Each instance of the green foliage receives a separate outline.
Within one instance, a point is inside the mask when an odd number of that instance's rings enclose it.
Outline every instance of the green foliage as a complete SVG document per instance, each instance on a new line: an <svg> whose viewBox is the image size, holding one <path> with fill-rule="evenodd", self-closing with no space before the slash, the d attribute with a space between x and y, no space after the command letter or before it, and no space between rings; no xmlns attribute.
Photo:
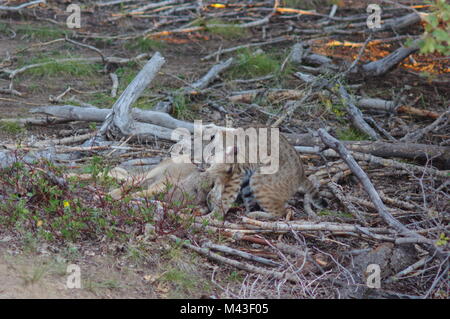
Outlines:
<svg viewBox="0 0 450 319"><path fill-rule="evenodd" d="M152 50L161 49L165 47L166 45L164 42L156 40L143 37L139 37L139 38L131 40L125 43L125 48L132 50L136 50L142 52L148 52Z"/></svg>
<svg viewBox="0 0 450 319"><path fill-rule="evenodd" d="M174 96L173 101L173 114L176 118L184 120L192 120L193 116L192 112L188 107L188 101L185 95L183 94L178 94Z"/></svg>
<svg viewBox="0 0 450 319"><path fill-rule="evenodd" d="M24 128L17 122L13 122L7 121L3 122L4 121L0 122L0 130L11 134L18 134L24 131Z"/></svg>
<svg viewBox="0 0 450 319"><path fill-rule="evenodd" d="M101 108L111 108L114 103L116 99L112 97L108 94L103 92L97 92L91 95L93 96L88 100L88 103L98 107Z"/></svg>
<svg viewBox="0 0 450 319"><path fill-rule="evenodd" d="M217 35L223 38L231 40L241 38L248 35L248 30L244 28L238 26L234 23L227 22L220 19L211 19L205 20L204 18L200 18L195 20L192 24L194 26L200 26L205 27L206 31L212 34Z"/></svg>
<svg viewBox="0 0 450 319"><path fill-rule="evenodd" d="M365 134L352 127L347 128L337 129L337 137L341 140L355 141L362 140L367 140L368 136Z"/></svg>
<svg viewBox="0 0 450 319"><path fill-rule="evenodd" d="M94 157L85 171L92 174L93 186L74 178L69 178L65 184L56 181L63 180L62 175L64 170L47 162L41 162L34 164L25 164L19 161L14 163L11 167L0 170L0 221L1 225L23 236L25 245L28 239L30 250L34 246L33 241L37 239L51 242L60 240L73 241L96 238L117 239L125 238L129 235L116 230L117 226L124 227L131 226L135 224L142 225L152 220L154 206L149 203L135 207L127 200L115 201L105 194L109 188L114 182L106 176L108 168L100 158Z"/></svg>
<svg viewBox="0 0 450 319"><path fill-rule="evenodd" d="M341 218L353 218L352 214L347 212L338 211L324 210L323 210L318 213L319 216L331 216Z"/></svg>
<svg viewBox="0 0 450 319"><path fill-rule="evenodd" d="M432 12L425 17L425 32L424 39L420 42L421 53L431 53L438 52L444 55L450 55L450 4L445 0L436 0L433 2L428 2L431 4Z"/></svg>
<svg viewBox="0 0 450 319"><path fill-rule="evenodd" d="M24 72L30 75L39 77L71 76L82 77L91 76L95 75L97 71L101 68L101 65L96 63L93 64L82 61L69 61L57 62L54 60L58 57L45 57L41 58L35 58L28 61L22 58L23 65L27 65L41 63L45 63L44 65L37 67L31 68ZM72 56L67 58L73 58Z"/></svg>
<svg viewBox="0 0 450 319"><path fill-rule="evenodd" d="M24 25L16 28L16 32L32 40L50 40L60 38L69 35L69 31L64 30L54 26L50 27L38 27L34 25Z"/></svg>
<svg viewBox="0 0 450 319"><path fill-rule="evenodd" d="M229 39L236 39L244 37L248 35L248 30L244 28L241 28L232 23L228 23L223 21L219 19L212 19L205 22L206 30L213 34L218 35L224 38Z"/></svg>
<svg viewBox="0 0 450 319"><path fill-rule="evenodd" d="M448 238L444 233L441 233L438 240L436 241L436 245L439 246L443 246L447 245L450 240L449 236Z"/></svg>
<svg viewBox="0 0 450 319"><path fill-rule="evenodd" d="M233 78L242 77L247 77L251 78L256 77L267 75L271 73L277 72L280 67L279 61L269 55L265 53L255 53L247 49L240 52L237 57L238 60L236 65L231 68L229 72Z"/></svg>
<svg viewBox="0 0 450 319"><path fill-rule="evenodd" d="M280 2L282 7L296 8L299 9L310 9L323 8L324 6L328 6L332 4L337 4L341 2L341 0L281 0Z"/></svg>

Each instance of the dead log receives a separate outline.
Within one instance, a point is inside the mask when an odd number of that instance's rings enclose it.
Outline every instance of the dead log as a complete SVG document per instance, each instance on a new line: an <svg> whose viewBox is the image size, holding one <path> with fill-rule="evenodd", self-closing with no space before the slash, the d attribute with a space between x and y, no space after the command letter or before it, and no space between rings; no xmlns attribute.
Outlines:
<svg viewBox="0 0 450 319"><path fill-rule="evenodd" d="M128 136L132 135L138 137L154 138L155 136L164 139L171 140L171 130L151 124L143 123L134 121L131 115L130 109L132 104L138 99L145 89L155 77L162 66L166 61L159 52L156 52L121 95L112 107L112 112L107 117L99 131L100 135L105 135L113 138L114 137L123 135Z"/></svg>
<svg viewBox="0 0 450 319"><path fill-rule="evenodd" d="M441 146L413 143L408 143L396 142L396 143L381 141L342 141L343 144L350 150L358 152L371 154L377 156L387 158L401 158L413 160L417 160L425 162L430 159L433 159L433 163L443 167L443 169L450 169L450 146ZM298 134L286 133L285 135L291 144L305 146L313 146L322 145L321 139L310 134Z"/></svg>
<svg viewBox="0 0 450 319"><path fill-rule="evenodd" d="M0 11L7 11L14 12L18 12L25 8L40 4L41 3L45 3L45 0L36 0L26 3L24 3L20 5L15 7L5 6L0 6Z"/></svg>
<svg viewBox="0 0 450 319"><path fill-rule="evenodd" d="M392 69L404 59L411 54L416 52L420 49L419 45L420 39L416 39L409 47L401 47L385 57L379 60L371 62L366 64L361 67L362 72L368 76L380 76L386 73Z"/></svg>
<svg viewBox="0 0 450 319"><path fill-rule="evenodd" d="M445 112L438 118L432 123L423 128L420 129L409 133L402 138L401 137L401 141L408 142L413 142L418 140L424 136L425 135L432 131L436 131L440 128L447 126L450 118L450 108Z"/></svg>
<svg viewBox="0 0 450 319"><path fill-rule="evenodd" d="M78 121L99 122L103 122L111 111L111 109L88 108L70 105L58 105L56 106L53 105L49 106L43 106L31 109L30 113L40 113L48 115L68 121ZM148 110L142 110L134 107L131 111L132 120L153 124L155 125L173 129L180 128L185 128L192 132L193 132L194 127L193 123L182 121L174 118L167 113Z"/></svg>
<svg viewBox="0 0 450 319"><path fill-rule="evenodd" d="M378 98L367 98L359 97L355 96L356 101L355 102L358 107L362 109L378 112L380 112L406 114L434 119L437 119L440 115L436 112L431 111L423 109L416 108L411 106L403 105L397 106L395 102ZM309 79L305 77L305 83Z"/></svg>
<svg viewBox="0 0 450 319"><path fill-rule="evenodd" d="M397 32L410 26L419 23L422 19L422 15L420 15L415 12L398 18L396 18L385 20L383 25L379 28L374 29L373 31L380 32L385 31L389 31L393 30L393 31Z"/></svg>

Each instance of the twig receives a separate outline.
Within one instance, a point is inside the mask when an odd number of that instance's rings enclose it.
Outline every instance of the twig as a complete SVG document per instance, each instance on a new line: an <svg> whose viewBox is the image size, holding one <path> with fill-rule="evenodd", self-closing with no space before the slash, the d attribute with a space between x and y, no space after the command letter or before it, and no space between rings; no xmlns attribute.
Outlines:
<svg viewBox="0 0 450 319"><path fill-rule="evenodd" d="M28 7L29 7L42 3L46 3L46 1L44 0L36 0L26 3L24 3L18 6L14 7L4 6L0 6L0 11L11 11L16 12Z"/></svg>
<svg viewBox="0 0 450 319"><path fill-rule="evenodd" d="M203 244L202 243L202 247L222 252L229 254L234 255L253 261L261 263L265 265L273 267L277 267L281 266L280 264L266 258L260 257L226 246L222 245L218 245L211 242L207 242Z"/></svg>
<svg viewBox="0 0 450 319"><path fill-rule="evenodd" d="M441 249L436 247L433 241L426 238L407 228L390 214L367 175L360 167L341 142L336 139L323 129L319 129L318 133L325 145L333 149L339 153L341 157L346 163L359 180L368 194L371 200L376 207L379 214L385 221L389 225L402 234L410 236L428 244L427 246L434 252L435 250L441 257L446 255Z"/></svg>
<svg viewBox="0 0 450 319"><path fill-rule="evenodd" d="M276 38L269 41L264 42L252 43L237 46L225 49L221 49L202 58L201 59L202 61L207 60L222 54L227 53L233 52L241 49L246 48L258 46L262 46L274 44L287 41L291 41L295 38L291 37L283 36L285 37Z"/></svg>
<svg viewBox="0 0 450 319"><path fill-rule="evenodd" d="M450 117L450 107L446 112L442 113L434 122L429 125L416 131L412 132L409 133L400 139L400 141L407 142L414 142L420 139L421 138L425 135L441 126L447 125L448 122Z"/></svg>

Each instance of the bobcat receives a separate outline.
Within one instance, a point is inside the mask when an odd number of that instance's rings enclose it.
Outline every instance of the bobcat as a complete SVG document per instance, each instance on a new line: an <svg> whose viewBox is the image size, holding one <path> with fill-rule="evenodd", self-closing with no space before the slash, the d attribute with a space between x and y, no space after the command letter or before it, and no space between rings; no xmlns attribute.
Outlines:
<svg viewBox="0 0 450 319"><path fill-rule="evenodd" d="M271 219L282 217L286 214L285 204L300 189L305 195L304 203L310 208L308 203L317 192L316 188L313 184L305 175L302 163L295 149L290 144L285 137L279 134L279 143L266 147L271 151L278 151L278 170L270 174L264 174L262 170L268 163L260 158L255 162L249 161L251 140L245 142L245 162L236 162L235 158L240 146L226 146L224 153L225 163L214 163L205 171L215 177L215 185L207 197L207 201L210 211L226 213L235 201L241 199L244 203L247 212L263 209L267 214L258 213L252 216ZM225 131L219 129L213 138L217 138L218 134L222 134L221 140L225 140L225 136L229 129ZM261 144L270 140L267 133L267 141L260 140L257 147L259 156ZM305 207L306 211L315 218L315 213Z"/></svg>
<svg viewBox="0 0 450 319"><path fill-rule="evenodd" d="M150 171L143 174L131 175L124 169L117 167L110 172L110 176L125 181L124 185L120 188L115 189L110 192L111 197L118 200L123 197L123 191L125 187L136 186L144 187L146 189L130 194L134 198L152 196L161 193L165 193L164 200L174 202L184 202L188 201L193 204L206 207L206 198L214 183L214 177L206 172L201 172L193 163L176 163L170 158L163 161ZM171 188L168 190L170 184Z"/></svg>

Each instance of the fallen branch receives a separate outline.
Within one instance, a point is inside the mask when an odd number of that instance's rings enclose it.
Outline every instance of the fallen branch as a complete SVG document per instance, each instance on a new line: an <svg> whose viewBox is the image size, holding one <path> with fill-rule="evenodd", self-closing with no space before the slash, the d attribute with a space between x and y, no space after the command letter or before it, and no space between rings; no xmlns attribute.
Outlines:
<svg viewBox="0 0 450 319"><path fill-rule="evenodd" d="M288 41L290 41L294 38L285 36L283 37L275 38L271 40L263 42L251 43L237 46L229 48L223 49L221 49L202 58L201 57L201 61L204 61L221 55L222 54L228 53L240 50L246 48L261 46L270 45L278 43Z"/></svg>
<svg viewBox="0 0 450 319"><path fill-rule="evenodd" d="M391 158L393 157L425 161L432 159L441 163L444 169L450 169L450 146L440 146L424 144L395 142L396 143L381 141L342 141L346 148L352 151L369 154L380 157ZM310 134L293 134L287 133L285 135L291 144L305 146L315 146L322 145L321 139Z"/></svg>
<svg viewBox="0 0 450 319"><path fill-rule="evenodd" d="M318 132L324 144L338 152L342 159L344 160L363 186L365 190L376 207L379 214L387 224L394 228L401 234L412 237L420 242L427 243L427 247L433 252L437 252L441 257L446 254L439 248L435 246L433 241L426 238L407 228L390 214L370 180L366 173L363 171L342 143L329 134L323 129L319 129Z"/></svg>
<svg viewBox="0 0 450 319"><path fill-rule="evenodd" d="M439 129L441 127L447 126L450 118L450 107L449 109L438 117L434 122L427 126L416 131L412 132L409 133L400 139L400 141L407 142L414 142L420 139L425 135L432 131Z"/></svg>
<svg viewBox="0 0 450 319"><path fill-rule="evenodd" d="M4 6L0 6L0 11L8 11L17 12L25 8L29 7L42 3L46 3L46 1L44 0L36 0L26 3L24 3L18 6L14 7Z"/></svg>
<svg viewBox="0 0 450 319"><path fill-rule="evenodd" d="M48 115L69 121L103 122L111 112L111 109L89 108L70 105L58 105L54 106L43 106L31 109L30 113L39 113ZM134 120L173 129L180 128L186 128L192 133L194 129L193 123L182 121L174 118L167 113L148 110L142 110L134 107L131 111L131 115Z"/></svg>
<svg viewBox="0 0 450 319"><path fill-rule="evenodd" d="M396 50L387 56L379 60L368 63L362 66L361 69L366 75L371 76L380 76L388 72L403 60L411 54L416 52L420 49L419 45L420 39L416 39L409 47L402 47Z"/></svg>
<svg viewBox="0 0 450 319"><path fill-rule="evenodd" d="M113 105L111 114L107 117L99 131L100 134L114 136L121 135L130 136L128 135L143 136L158 136L165 139L171 139L171 131L151 124L136 122L132 119L130 110L131 106L139 97L145 89L154 78L162 66L166 62L159 52L156 52L125 90Z"/></svg>
<svg viewBox="0 0 450 319"><path fill-rule="evenodd" d="M347 106L346 110L351 119L352 122L355 127L372 138L372 139L376 140L380 139L380 135L374 131L368 124L364 119L362 113L359 109L353 102L350 96L343 85L340 85L339 90L339 94Z"/></svg>
<svg viewBox="0 0 450 319"><path fill-rule="evenodd" d="M228 60L215 65L201 78L197 81L190 85L184 89L187 92L191 94L195 93L199 90L201 90L207 87L220 73L229 68L232 64L234 59L233 58L229 58Z"/></svg>

